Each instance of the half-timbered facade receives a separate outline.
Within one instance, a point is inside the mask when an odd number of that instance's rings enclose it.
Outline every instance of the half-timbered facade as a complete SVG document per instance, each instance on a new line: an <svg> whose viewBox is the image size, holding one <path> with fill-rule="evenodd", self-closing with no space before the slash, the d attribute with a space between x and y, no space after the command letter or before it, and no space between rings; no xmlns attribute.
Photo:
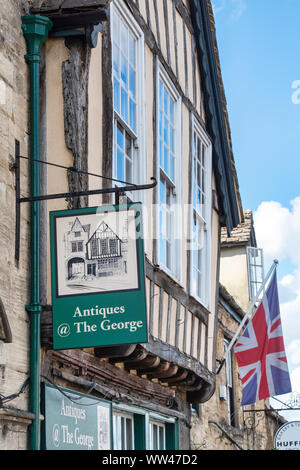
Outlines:
<svg viewBox="0 0 300 470"><path fill-rule="evenodd" d="M115 380L110 385L112 394L116 389L130 395L135 406L141 406L155 387L158 394L151 405L163 411L152 431L157 434L166 432L164 416L174 419L178 425L180 448L189 448L190 403L206 401L214 392L215 382L214 376L218 286L218 259L221 223L231 230L239 220L240 204L226 130L226 119L222 104L222 91L212 31L210 5L205 2L115 0L110 2L86 2L86 8L92 12L95 4L106 9L108 19L103 22L95 47L91 48L79 37L65 37L64 30L56 28L58 21L73 10L49 8L49 2L44 2L37 12L51 18L55 26L45 46L45 107L46 137L45 157L49 162L59 154L60 161L105 177L103 186L149 183L151 177L156 177L157 185L153 190L125 193L129 201L143 201L149 341L144 344L95 349L91 351L52 352L48 326L51 322L51 312L45 320L44 332L45 358L70 376L69 386L73 386L69 368L85 367L85 381L90 381L96 370L99 383L105 380L105 369L114 370ZM87 246L88 260L90 267L95 247L107 243L98 230L89 240ZM134 428L134 411L128 409L128 402L124 398L124 408L114 425L127 417L129 427ZM85 201L71 200L71 207L102 204L102 198L94 196ZM90 188L100 187L98 180L91 175L88 181L80 180ZM78 186L62 175L60 183L67 189ZM55 192L55 185L48 172L47 189ZM81 124L80 133L76 134L70 119ZM89 274L98 273L98 258L95 268L89 267ZM124 390L124 381L119 374L125 375L127 384ZM115 203L107 195L104 202ZM48 209L55 207L53 202L47 204ZM159 447L165 445L161 436ZM81 111L84 100L87 109Z"/></svg>
<svg viewBox="0 0 300 470"><path fill-rule="evenodd" d="M104 0L60 1L40 0L32 3L30 14L50 18L53 24L41 52L41 88L40 160L79 170L74 172L48 165L40 165L42 193L62 193L127 185L143 185L155 178L157 184L152 190L128 191L121 198L121 203L141 201L143 206L146 288L149 339L147 343L57 351L52 349L52 323L48 213L53 210L79 208L117 202L112 194L73 197L43 202L40 237L42 258L40 283L42 304L41 367L42 382L84 393L109 401L112 411L110 446L119 449L190 449L191 405L207 402L215 391L215 368L219 287L220 230L223 226L229 234L243 218L230 140L230 136L215 38L212 9L209 0ZM69 280L83 276L103 276L112 269L120 269L126 244L107 227L100 225L94 234L77 220L70 231L65 273Z"/></svg>
<svg viewBox="0 0 300 470"><path fill-rule="evenodd" d="M86 274L100 277L103 276L107 276L114 273L121 273L126 272L126 262L123 258L124 253L126 250L126 240L121 240L111 228L104 222L102 222L93 234L88 241L86 246L88 263L88 270Z"/></svg>

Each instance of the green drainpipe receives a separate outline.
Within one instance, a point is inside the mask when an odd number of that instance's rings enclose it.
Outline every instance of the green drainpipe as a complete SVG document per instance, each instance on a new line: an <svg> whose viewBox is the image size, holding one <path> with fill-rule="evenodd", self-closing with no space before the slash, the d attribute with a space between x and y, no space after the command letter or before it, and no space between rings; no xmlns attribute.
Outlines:
<svg viewBox="0 0 300 470"><path fill-rule="evenodd" d="M31 293L30 304L25 306L29 315L30 321L30 411L36 416L30 427L29 442L29 446L30 450L39 450L40 446L40 316L42 309L40 297L40 210L39 201L31 202L31 226L30 254L31 260ZM22 29L27 42L27 53L25 56L30 68L30 157L33 159L40 159L40 137L39 128L40 124L39 105L40 94L39 89L40 61L40 48L48 36L48 32L52 26L52 22L48 18L37 15L28 15L22 17ZM30 196L36 196L40 195L40 172L39 163L32 161L30 163Z"/></svg>

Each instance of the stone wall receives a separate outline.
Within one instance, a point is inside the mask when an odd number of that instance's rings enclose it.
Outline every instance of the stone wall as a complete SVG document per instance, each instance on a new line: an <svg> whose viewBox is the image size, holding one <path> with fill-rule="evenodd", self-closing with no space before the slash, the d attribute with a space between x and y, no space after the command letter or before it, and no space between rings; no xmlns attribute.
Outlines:
<svg viewBox="0 0 300 470"><path fill-rule="evenodd" d="M224 366L216 379L216 387L215 392L209 401L200 406L199 413L193 412L193 424L191 432L191 440L193 448L201 450L236 450L243 446L243 435L240 424L240 418L239 407L235 407L235 419L236 427L229 426L228 409L228 401L220 399L220 386L226 385L226 372ZM218 323L217 346L216 358L220 360L223 356L224 352L224 333L231 334L229 333L236 330L236 322L219 303L218 316ZM236 406L240 398L240 390L235 388L235 404ZM237 371L235 367L233 371L234 378L234 382L237 382Z"/></svg>
<svg viewBox="0 0 300 470"><path fill-rule="evenodd" d="M26 46L21 27L21 16L27 13L28 3L20 0L5 0L0 3L0 140L0 259L1 266L0 273L0 298L3 304L0 316L6 316L13 337L9 343L4 334L0 338L0 363L1 367L0 380L0 393L6 397L18 392L28 376L29 334L29 324L25 306L29 299L29 205L23 204L21 208L20 254L19 262L15 260L15 174L13 166L15 158L15 139L19 140L21 155L28 156L28 114L29 110L28 101L28 68L24 58L26 51ZM0 449L23 449L27 447L26 440L26 429L32 418L25 412L28 408L28 387L18 398L4 403L0 410ZM21 160L21 192L23 197L28 194L28 164L25 160Z"/></svg>

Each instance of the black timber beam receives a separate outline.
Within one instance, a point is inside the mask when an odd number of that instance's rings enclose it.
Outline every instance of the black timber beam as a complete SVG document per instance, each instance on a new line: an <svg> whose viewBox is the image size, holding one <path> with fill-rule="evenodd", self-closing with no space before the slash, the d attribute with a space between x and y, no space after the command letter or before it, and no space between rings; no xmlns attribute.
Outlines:
<svg viewBox="0 0 300 470"><path fill-rule="evenodd" d="M103 21L106 21L108 17L106 10L98 10L94 11L71 12L65 13L48 13L47 16L53 22L53 26L52 31L65 30L63 29L77 28L84 27L88 25L96 25Z"/></svg>
<svg viewBox="0 0 300 470"><path fill-rule="evenodd" d="M109 14L108 8L109 4L109 0L96 0L92 1L74 0L63 1L61 0L46 0L37 8L32 8L30 12L32 14L42 15L49 18L54 25L49 33L49 38L76 36L85 36L91 48L96 47L98 32L100 32L102 27L102 23L108 20Z"/></svg>

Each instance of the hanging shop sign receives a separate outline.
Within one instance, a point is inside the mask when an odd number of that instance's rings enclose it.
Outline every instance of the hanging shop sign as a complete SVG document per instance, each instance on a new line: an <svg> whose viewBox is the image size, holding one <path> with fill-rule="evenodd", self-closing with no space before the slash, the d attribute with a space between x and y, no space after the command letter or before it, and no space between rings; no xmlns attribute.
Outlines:
<svg viewBox="0 0 300 470"><path fill-rule="evenodd" d="M45 450L111 450L111 445L112 434L111 427L111 404L109 403L84 394L60 387L55 388L51 385L43 384L42 395L42 405L44 418L43 425L43 440L42 445Z"/></svg>
<svg viewBox="0 0 300 470"><path fill-rule="evenodd" d="M300 421L292 421L287 423L286 423L279 428L276 433L274 439L274 448L278 450L300 450Z"/></svg>
<svg viewBox="0 0 300 470"><path fill-rule="evenodd" d="M53 349L65 349L106 346L133 343L144 343L148 341L145 284L144 255L141 217L141 203L122 206L104 206L74 210L50 212L51 273L52 285L53 334Z"/></svg>

